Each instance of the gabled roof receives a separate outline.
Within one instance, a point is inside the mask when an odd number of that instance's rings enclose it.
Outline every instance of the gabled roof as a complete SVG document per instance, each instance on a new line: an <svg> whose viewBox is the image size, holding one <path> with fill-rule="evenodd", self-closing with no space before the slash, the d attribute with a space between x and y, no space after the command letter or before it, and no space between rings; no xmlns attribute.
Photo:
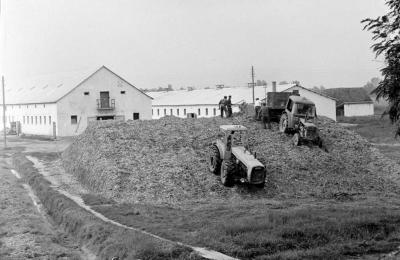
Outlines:
<svg viewBox="0 0 400 260"><path fill-rule="evenodd" d="M372 99L370 97L367 92L364 88L332 88L330 89L326 89L324 92L325 94L335 98L338 100L337 106L341 105L345 103L373 103Z"/></svg>
<svg viewBox="0 0 400 260"><path fill-rule="evenodd" d="M106 69L111 73L115 75L151 99L151 97L141 91L105 66L102 66L96 70L84 70L43 75L36 77L23 80L11 80L5 82L5 104L24 104L47 103L55 103L68 94L102 69ZM0 93L0 102L2 105L2 93Z"/></svg>
<svg viewBox="0 0 400 260"><path fill-rule="evenodd" d="M225 96L231 95L233 104L245 102L248 103L253 103L252 88L246 87L224 87L226 88L218 89L215 88L211 89L198 89L190 91L186 90L170 91L166 92L148 92L148 94L154 98L152 105L157 106L198 105L214 105L218 104L221 99ZM267 86L266 88L263 86L254 86L254 93L255 98L263 99L265 96L265 92L272 92L272 86ZM277 85L277 92L282 91L292 85Z"/></svg>
<svg viewBox="0 0 400 260"><path fill-rule="evenodd" d="M296 85L294 86L293 86L289 88L284 90L286 92L292 90L297 87L298 88L300 88L314 93L327 98L330 99L337 101L337 99L328 95L327 95L324 93L318 92L308 88L306 88L300 85Z"/></svg>

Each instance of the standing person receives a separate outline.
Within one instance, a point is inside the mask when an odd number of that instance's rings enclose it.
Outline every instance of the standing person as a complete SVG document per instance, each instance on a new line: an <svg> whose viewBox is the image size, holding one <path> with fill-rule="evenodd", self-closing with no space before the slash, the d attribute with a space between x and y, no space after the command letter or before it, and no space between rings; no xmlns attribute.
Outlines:
<svg viewBox="0 0 400 260"><path fill-rule="evenodd" d="M255 120L259 120L260 118L260 117L259 113L261 108L261 102L258 97L257 99L256 97L255 105L254 103L255 107Z"/></svg>
<svg viewBox="0 0 400 260"><path fill-rule="evenodd" d="M224 112L226 116L226 106L227 98L225 95L224 98L220 100L219 105L220 112L221 114L221 118L225 117L224 116Z"/></svg>
<svg viewBox="0 0 400 260"><path fill-rule="evenodd" d="M230 96L229 94L228 99L226 103L227 111L227 117L231 117L232 115L232 109L231 94Z"/></svg>
<svg viewBox="0 0 400 260"><path fill-rule="evenodd" d="M269 112L269 108L267 107L265 102L263 102L262 105L260 113L261 115L262 124L264 129L266 129L267 127L268 125L268 129L271 129L270 116Z"/></svg>

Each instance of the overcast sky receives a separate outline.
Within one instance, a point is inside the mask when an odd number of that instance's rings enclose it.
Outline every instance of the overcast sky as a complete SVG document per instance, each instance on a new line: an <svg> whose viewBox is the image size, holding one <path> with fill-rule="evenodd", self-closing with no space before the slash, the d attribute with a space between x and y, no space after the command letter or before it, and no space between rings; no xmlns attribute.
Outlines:
<svg viewBox="0 0 400 260"><path fill-rule="evenodd" d="M268 81L299 80L304 87L322 86L329 87L361 87L372 77L380 75L379 69L383 64L377 62L370 48L372 42L370 33L362 30L361 19L381 15L386 11L383 0L172 0L2 0L2 66L6 78L25 78L37 75L86 69L105 65L139 88L152 88L172 84L175 89L184 86L206 87L217 84L236 85L246 85L250 80L250 67L254 64L256 79Z"/></svg>

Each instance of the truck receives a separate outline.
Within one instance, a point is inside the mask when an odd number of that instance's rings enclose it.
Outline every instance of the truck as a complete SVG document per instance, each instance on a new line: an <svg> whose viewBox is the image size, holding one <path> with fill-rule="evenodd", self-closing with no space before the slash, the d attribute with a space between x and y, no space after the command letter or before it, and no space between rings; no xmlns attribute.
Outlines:
<svg viewBox="0 0 400 260"><path fill-rule="evenodd" d="M267 94L267 98L261 101L265 102L267 107L269 108L270 118L271 121L279 122L280 118L282 114L285 110L285 107L290 95L294 94L290 92L268 92Z"/></svg>

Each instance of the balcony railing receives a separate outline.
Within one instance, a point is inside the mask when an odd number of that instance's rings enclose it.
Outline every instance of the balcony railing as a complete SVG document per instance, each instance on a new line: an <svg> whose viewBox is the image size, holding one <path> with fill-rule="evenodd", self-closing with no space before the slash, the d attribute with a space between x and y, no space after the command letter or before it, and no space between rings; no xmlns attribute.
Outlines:
<svg viewBox="0 0 400 260"><path fill-rule="evenodd" d="M101 99L97 99L97 109L100 110L111 110L115 109L115 99L103 98L99 98Z"/></svg>

